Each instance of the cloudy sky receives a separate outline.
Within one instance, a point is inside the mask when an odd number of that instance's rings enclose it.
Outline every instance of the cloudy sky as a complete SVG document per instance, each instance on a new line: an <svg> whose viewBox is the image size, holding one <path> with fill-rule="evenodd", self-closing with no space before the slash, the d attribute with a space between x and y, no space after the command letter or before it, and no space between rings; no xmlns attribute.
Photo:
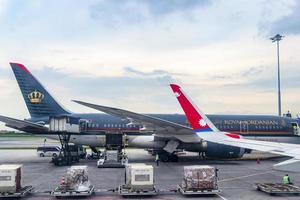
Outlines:
<svg viewBox="0 0 300 200"><path fill-rule="evenodd" d="M93 111L71 102L72 99L82 100L99 104L118 107L144 113L182 113L167 84L174 81L181 84L206 113L238 114L277 114L276 46L268 39L278 33L286 36L281 43L282 89L283 112L290 110L295 114L300 113L300 13L300 1L288 0L269 1L263 0L150 0L104 0L100 1L94 0L79 1L67 0L40 1L36 0L20 1L16 0L0 0L0 114L22 119L30 116L29 115L8 62L19 62L27 66L31 71L65 107L74 112L89 112Z"/></svg>

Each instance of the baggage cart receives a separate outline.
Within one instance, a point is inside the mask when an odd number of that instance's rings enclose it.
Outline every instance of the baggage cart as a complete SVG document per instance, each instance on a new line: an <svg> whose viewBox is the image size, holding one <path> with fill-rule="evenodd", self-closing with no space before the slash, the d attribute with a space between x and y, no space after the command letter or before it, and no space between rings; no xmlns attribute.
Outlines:
<svg viewBox="0 0 300 200"><path fill-rule="evenodd" d="M30 194L32 192L33 188L32 186L26 186L24 187L23 187L14 192L0 192L0 200L1 198L5 199L12 198L12 199L25 197L26 196Z"/></svg>
<svg viewBox="0 0 300 200"><path fill-rule="evenodd" d="M93 185L90 185L88 189L89 190L84 191L70 190L68 190L61 186L56 187L51 193L51 196L53 196L57 198L64 197L80 197L91 196L94 192L95 189Z"/></svg>
<svg viewBox="0 0 300 200"><path fill-rule="evenodd" d="M146 188L148 189L141 189L143 188L132 190L133 189L125 185L120 185L118 189L119 195L124 196L124 197L127 196L153 196L158 194L158 192L155 187L155 185L152 189Z"/></svg>
<svg viewBox="0 0 300 200"><path fill-rule="evenodd" d="M212 189L196 190L197 189L192 190L188 190L184 188L180 185L178 185L178 190L181 194L185 196L200 195L216 195L221 191L217 189Z"/></svg>
<svg viewBox="0 0 300 200"><path fill-rule="evenodd" d="M292 184L274 183L256 183L255 186L258 191L261 191L271 195L299 195L300 193L300 189L298 186L290 185Z"/></svg>
<svg viewBox="0 0 300 200"><path fill-rule="evenodd" d="M119 194L122 196L150 196L157 195L157 191L154 184L154 173L152 165L148 165L141 163L137 163L133 164L130 164L126 165L125 176L125 184L119 186Z"/></svg>
<svg viewBox="0 0 300 200"><path fill-rule="evenodd" d="M182 183L178 185L178 191L183 195L215 195L219 193L220 191L218 188L218 184L217 180L218 180L217 172L218 170L214 167L206 165L194 165L192 166L184 166Z"/></svg>

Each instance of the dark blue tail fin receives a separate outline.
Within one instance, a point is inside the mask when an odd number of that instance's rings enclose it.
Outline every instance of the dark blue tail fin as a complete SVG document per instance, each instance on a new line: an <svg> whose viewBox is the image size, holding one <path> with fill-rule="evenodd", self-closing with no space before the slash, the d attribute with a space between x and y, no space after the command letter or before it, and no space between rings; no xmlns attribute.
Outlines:
<svg viewBox="0 0 300 200"><path fill-rule="evenodd" d="M37 118L44 117L52 115L65 114L70 113L64 109L48 92L31 73L24 65L16 63L10 63L11 66L16 78L24 99L30 114L32 118Z"/></svg>

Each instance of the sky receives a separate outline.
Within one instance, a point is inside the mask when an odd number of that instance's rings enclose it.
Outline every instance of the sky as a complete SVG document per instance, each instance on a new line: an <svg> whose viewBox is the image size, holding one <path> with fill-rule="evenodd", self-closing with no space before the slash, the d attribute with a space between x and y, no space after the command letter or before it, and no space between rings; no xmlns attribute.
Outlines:
<svg viewBox="0 0 300 200"><path fill-rule="evenodd" d="M40 81L60 103L73 112L98 112L73 103L72 99L81 100L102 105L117 107L141 113L183 113L167 85L172 82L180 83L188 93L205 113L216 114L277 114L277 74L276 45L269 38L278 33L285 36L280 43L280 53L282 96L282 112L289 110L295 115L300 113L300 13L300 1L290 0L269 1L265 0L141 0L87 0L83 1L63 0L42 1L34 0L21 1L15 0L0 0L0 114L20 119L28 118L29 115L10 66L9 62L23 63ZM2 123L0 129L5 129Z"/></svg>

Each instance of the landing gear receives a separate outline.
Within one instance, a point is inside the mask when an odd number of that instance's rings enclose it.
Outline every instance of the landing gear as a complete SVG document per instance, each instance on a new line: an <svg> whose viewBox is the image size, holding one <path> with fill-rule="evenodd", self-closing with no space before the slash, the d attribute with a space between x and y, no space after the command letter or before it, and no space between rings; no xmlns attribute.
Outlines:
<svg viewBox="0 0 300 200"><path fill-rule="evenodd" d="M89 146L93 153L99 154L102 153L98 150L97 149L96 147L90 146Z"/></svg>
<svg viewBox="0 0 300 200"><path fill-rule="evenodd" d="M90 146L91 152L92 150L91 154L88 154L87 157L89 159L99 159L101 155L101 151L99 151L96 147Z"/></svg>

